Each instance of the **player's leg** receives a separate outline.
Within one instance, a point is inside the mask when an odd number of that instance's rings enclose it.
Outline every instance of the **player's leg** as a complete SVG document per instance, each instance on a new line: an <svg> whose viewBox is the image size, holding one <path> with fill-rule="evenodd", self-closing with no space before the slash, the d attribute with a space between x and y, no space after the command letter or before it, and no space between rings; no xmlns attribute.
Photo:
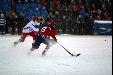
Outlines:
<svg viewBox="0 0 113 75"><path fill-rule="evenodd" d="M43 49L42 55L46 55L46 54L50 47L48 44L45 49L44 51Z"/></svg>
<svg viewBox="0 0 113 75"><path fill-rule="evenodd" d="M43 40L42 36L38 36L34 39L36 40L32 43L32 48L29 50L34 51L36 48L37 50L42 42L42 38Z"/></svg>
<svg viewBox="0 0 113 75"><path fill-rule="evenodd" d="M42 53L42 55L46 55L47 51L49 50L51 46L55 44L55 41L52 39L48 38L47 37L43 43L47 45L45 49Z"/></svg>
<svg viewBox="0 0 113 75"><path fill-rule="evenodd" d="M15 46L20 43L25 41L26 36L27 38L28 33L23 33L21 37L18 41L14 42L14 46Z"/></svg>
<svg viewBox="0 0 113 75"><path fill-rule="evenodd" d="M36 33L34 32L30 32L29 35L33 37L33 44L35 41L36 37Z"/></svg>
<svg viewBox="0 0 113 75"><path fill-rule="evenodd" d="M42 55L46 55L47 51L49 50L51 45L49 39L50 38L47 38L42 42L47 45L45 49L43 50Z"/></svg>

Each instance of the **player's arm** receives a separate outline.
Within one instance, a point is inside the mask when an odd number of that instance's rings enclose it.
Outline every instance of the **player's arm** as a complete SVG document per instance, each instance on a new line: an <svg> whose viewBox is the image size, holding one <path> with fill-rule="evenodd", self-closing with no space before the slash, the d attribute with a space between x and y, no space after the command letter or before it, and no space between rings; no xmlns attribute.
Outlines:
<svg viewBox="0 0 113 75"><path fill-rule="evenodd" d="M32 25L31 24L32 31L37 33L39 30L39 28Z"/></svg>
<svg viewBox="0 0 113 75"><path fill-rule="evenodd" d="M55 40L53 41L57 41L57 40L56 36L51 37Z"/></svg>
<svg viewBox="0 0 113 75"><path fill-rule="evenodd" d="M55 30L51 30L50 36L51 34L51 37L55 40L53 41L57 41L56 35L56 31Z"/></svg>

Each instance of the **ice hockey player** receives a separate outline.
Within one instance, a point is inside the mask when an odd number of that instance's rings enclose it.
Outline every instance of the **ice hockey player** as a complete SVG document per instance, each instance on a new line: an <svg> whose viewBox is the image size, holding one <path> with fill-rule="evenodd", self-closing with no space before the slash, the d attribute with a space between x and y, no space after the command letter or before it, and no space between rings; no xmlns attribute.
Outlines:
<svg viewBox="0 0 113 75"><path fill-rule="evenodd" d="M33 37L33 43L35 39L35 37L36 35L39 30L40 24L41 23L37 22L38 18L37 16L33 16L32 20L24 27L22 31L22 35L20 39L18 41L14 42L14 46L15 46L20 43L25 41L26 37L29 35Z"/></svg>
<svg viewBox="0 0 113 75"><path fill-rule="evenodd" d="M57 33L56 32L55 28L56 22L53 20L49 20L51 21L47 22L47 26L46 27L42 27L36 37L35 41L32 45L32 47L30 53L36 49L38 49L41 44L42 43L46 44L46 48L45 49L42 53L42 55L46 55L46 53L51 46L51 44L50 44L53 39L54 42L57 41L56 36ZM50 39L51 37L52 39Z"/></svg>

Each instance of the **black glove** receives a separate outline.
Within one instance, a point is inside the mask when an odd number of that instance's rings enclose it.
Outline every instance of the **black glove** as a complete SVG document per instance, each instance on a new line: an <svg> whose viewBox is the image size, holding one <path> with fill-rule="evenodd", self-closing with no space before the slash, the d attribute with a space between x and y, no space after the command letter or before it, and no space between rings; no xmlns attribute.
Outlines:
<svg viewBox="0 0 113 75"><path fill-rule="evenodd" d="M57 39L54 39L55 42L57 42Z"/></svg>

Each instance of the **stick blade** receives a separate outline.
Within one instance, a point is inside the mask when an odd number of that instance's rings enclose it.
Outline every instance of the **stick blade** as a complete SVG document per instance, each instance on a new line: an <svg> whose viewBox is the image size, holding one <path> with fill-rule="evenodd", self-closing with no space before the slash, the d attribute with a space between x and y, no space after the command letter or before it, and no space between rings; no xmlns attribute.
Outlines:
<svg viewBox="0 0 113 75"><path fill-rule="evenodd" d="M77 57L81 55L81 53L75 55L73 54L71 55Z"/></svg>

